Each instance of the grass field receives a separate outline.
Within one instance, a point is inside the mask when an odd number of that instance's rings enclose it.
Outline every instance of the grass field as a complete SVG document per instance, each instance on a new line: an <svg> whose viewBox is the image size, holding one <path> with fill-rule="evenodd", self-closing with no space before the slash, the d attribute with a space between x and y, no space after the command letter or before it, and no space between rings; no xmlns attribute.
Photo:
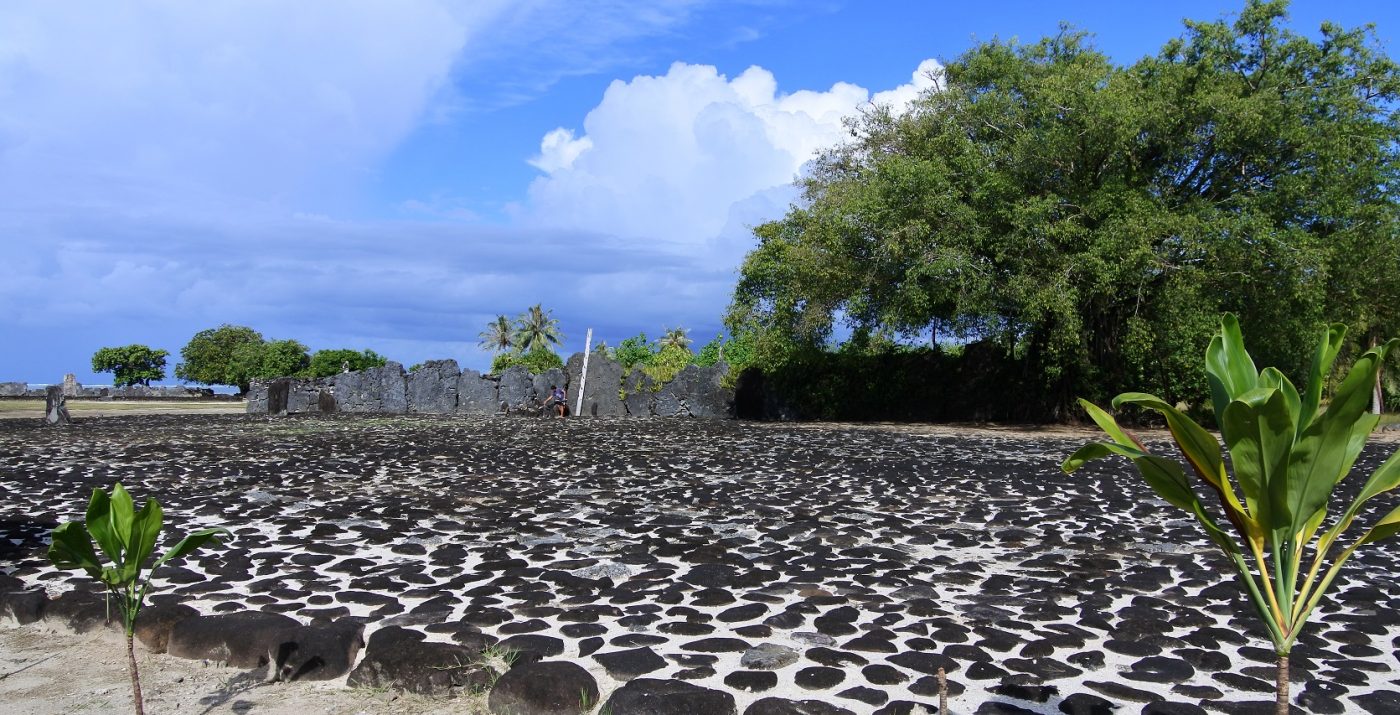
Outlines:
<svg viewBox="0 0 1400 715"><path fill-rule="evenodd" d="M163 401L103 401L71 400L66 403L70 413L74 417L110 416L128 414L236 414L244 412L246 408L243 401L215 400ZM43 418L45 401L41 399L0 400L0 418Z"/></svg>

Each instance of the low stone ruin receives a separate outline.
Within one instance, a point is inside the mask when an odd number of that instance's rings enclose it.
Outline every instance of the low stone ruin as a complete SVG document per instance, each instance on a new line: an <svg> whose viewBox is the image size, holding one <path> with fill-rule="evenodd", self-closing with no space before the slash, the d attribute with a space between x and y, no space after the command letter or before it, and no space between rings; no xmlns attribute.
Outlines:
<svg viewBox="0 0 1400 715"><path fill-rule="evenodd" d="M583 353L571 355L563 369L556 368L537 375L517 365L493 376L469 369L460 370L454 360L430 361L407 373L399 362L388 362L384 366L322 378L281 378L253 383L246 397L247 413L279 415L335 413L382 414L441 414L486 415L509 413L549 416L552 412L544 407L551 385L562 385L568 392L567 406L571 416L579 406L576 387L583 386L582 416L615 418L632 417L691 417L725 419L734 418L734 391L723 383L729 368L723 363L707 368L689 364L670 382L658 384L637 369L626 375L619 361L597 354L589 356L587 379L582 381Z"/></svg>
<svg viewBox="0 0 1400 715"><path fill-rule="evenodd" d="M55 385L31 385L25 382L0 382L0 398L18 398L41 399L46 398L48 387L58 387L65 398L110 400L115 399L197 399L214 397L211 389L182 386L159 386L135 385L118 387L110 386L85 386L78 382L72 373L65 375L62 383Z"/></svg>

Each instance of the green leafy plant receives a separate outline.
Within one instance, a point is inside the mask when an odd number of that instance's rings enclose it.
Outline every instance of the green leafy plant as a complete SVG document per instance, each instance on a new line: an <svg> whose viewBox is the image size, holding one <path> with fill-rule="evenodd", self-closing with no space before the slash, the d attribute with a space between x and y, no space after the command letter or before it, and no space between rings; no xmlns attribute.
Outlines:
<svg viewBox="0 0 1400 715"><path fill-rule="evenodd" d="M91 364L94 372L113 372L113 386L120 387L140 384L148 386L152 380L158 381L165 378L166 359L170 352L163 350L153 349L145 345L133 344L124 346L100 348L92 357Z"/></svg>
<svg viewBox="0 0 1400 715"><path fill-rule="evenodd" d="M564 364L562 359L553 350L543 346L539 346L527 352L511 351L497 354L492 361L491 370L492 374L499 374L511 366L524 366L531 374L539 374L554 368L562 368Z"/></svg>
<svg viewBox="0 0 1400 715"><path fill-rule="evenodd" d="M615 353L617 359L625 371L632 369L636 365L647 365L651 364L657 352L643 331L634 336L622 340L616 348Z"/></svg>
<svg viewBox="0 0 1400 715"><path fill-rule="evenodd" d="M322 349L311 355L309 365L303 374L310 377L329 377L345 371L357 371L384 366L388 360L372 350L367 349L360 351L349 349Z"/></svg>
<svg viewBox="0 0 1400 715"><path fill-rule="evenodd" d="M94 489L86 511L85 522L66 522L54 529L48 558L57 567L63 569L79 568L106 587L109 606L112 600L116 601L123 621L135 709L139 715L144 713L139 676L134 653L134 628L155 570L168 561L185 556L207 543L219 544L217 537L230 535L226 529L210 528L197 531L183 538L156 561L142 579L143 566L154 553L155 545L163 526L163 512L158 502L151 497L138 511L131 496L121 484L116 483L110 495L100 489ZM97 552L98 547L112 565L106 567Z"/></svg>
<svg viewBox="0 0 1400 715"><path fill-rule="evenodd" d="M1321 407L1323 386L1345 338L1346 326L1336 323L1321 334L1302 393L1275 367L1258 371L1246 350L1236 317L1226 314L1204 357L1212 404L1235 475L1230 481L1220 444L1213 435L1176 408L1153 395L1131 392L1117 395L1112 406L1135 405L1161 413L1178 448L1200 480L1218 497L1230 530L1205 508L1180 462L1153 453L1105 411L1085 400L1079 402L1112 442L1086 444L1065 461L1062 468L1069 473L1091 460L1116 454L1130 459L1150 486L1169 503L1192 514L1233 565L1253 607L1268 630L1278 658L1277 713L1288 713L1288 656L1294 642L1344 564L1358 547L1400 534L1400 506L1388 512L1350 544L1332 553L1369 499L1400 486L1400 451L1392 455L1371 474L1358 495L1326 530L1322 529L1332 491L1349 473L1380 418L1367 410L1377 375L1387 355L1400 341L1396 339L1367 351L1353 363L1325 410ZM1304 570L1304 553L1311 548L1312 560Z"/></svg>

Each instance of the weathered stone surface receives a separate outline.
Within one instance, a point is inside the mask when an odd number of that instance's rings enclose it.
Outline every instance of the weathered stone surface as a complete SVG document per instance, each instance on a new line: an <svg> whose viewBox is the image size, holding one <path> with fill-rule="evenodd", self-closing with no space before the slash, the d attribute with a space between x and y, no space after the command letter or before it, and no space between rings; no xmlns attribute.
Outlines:
<svg viewBox="0 0 1400 715"><path fill-rule="evenodd" d="M79 397L83 396L83 386L76 379L76 375L69 373L64 375L61 387L63 396L68 397Z"/></svg>
<svg viewBox="0 0 1400 715"><path fill-rule="evenodd" d="M364 625L356 621L342 620L324 626L300 626L287 633L268 653L268 682L317 681L334 679L348 674L363 644Z"/></svg>
<svg viewBox="0 0 1400 715"><path fill-rule="evenodd" d="M570 384L574 392L570 400L575 400L581 385L583 392L583 404L578 416L605 417L624 417L628 413L619 393L622 382L622 366L616 360L599 353L594 353L588 357L588 373L585 380L582 374L584 354L580 352L572 355L567 362L567 370Z"/></svg>
<svg viewBox="0 0 1400 715"><path fill-rule="evenodd" d="M496 715L574 715L591 711L600 695L597 683L591 674L575 663L560 661L543 661L520 665L509 670L497 680L488 698L488 709Z"/></svg>
<svg viewBox="0 0 1400 715"><path fill-rule="evenodd" d="M43 614L44 620L53 623L60 623L77 633L86 633L103 627L119 630L123 627L120 613L113 602L110 613L106 601L101 594L85 591L67 591L48 603Z"/></svg>
<svg viewBox="0 0 1400 715"><path fill-rule="evenodd" d="M629 372L624 380L622 389L625 394L624 403L629 416L636 417L650 417L655 415L655 409L656 387L653 380L640 369L634 369Z"/></svg>
<svg viewBox="0 0 1400 715"><path fill-rule="evenodd" d="M45 395L46 404L45 409L45 423L51 425L62 425L71 424L71 419L66 404L66 397L63 386L51 385L46 388Z"/></svg>
<svg viewBox="0 0 1400 715"><path fill-rule="evenodd" d="M737 715L735 699L730 693L706 688L682 681L639 678L631 681L614 692L603 707L603 711L616 715Z"/></svg>
<svg viewBox="0 0 1400 715"><path fill-rule="evenodd" d="M174 656L222 662L237 668L255 668L268 662L268 656L284 637L299 626L296 621L284 615L255 611L240 611L232 613L188 618L177 622L170 632L167 651Z"/></svg>
<svg viewBox="0 0 1400 715"><path fill-rule="evenodd" d="M772 643L763 643L747 651L741 656L740 663L742 667L759 670L776 670L797 662L800 656L797 651L789 647Z"/></svg>
<svg viewBox="0 0 1400 715"><path fill-rule="evenodd" d="M346 683L352 687L385 687L425 695L447 695L456 690L474 690L489 687L494 674L478 662L480 653L459 645L437 642L424 642L425 635L395 625L377 630L371 637L360 663L350 674Z"/></svg>
<svg viewBox="0 0 1400 715"><path fill-rule="evenodd" d="M0 382L0 397L21 397L25 395L28 390L28 385L24 382Z"/></svg>
<svg viewBox="0 0 1400 715"><path fill-rule="evenodd" d="M461 375L456 360L448 360L431 360L424 363L406 377L407 412L411 413L426 414L450 414L457 410L459 384Z"/></svg>
<svg viewBox="0 0 1400 715"><path fill-rule="evenodd" d="M245 395L245 409L247 414L258 415L262 415L269 414L268 407L268 386L267 382L261 381L253 381Z"/></svg>
<svg viewBox="0 0 1400 715"><path fill-rule="evenodd" d="M135 624L134 635L150 651L156 653L165 653L168 648L169 635L178 622L200 615L194 608L181 604L150 604L141 609Z"/></svg>
<svg viewBox="0 0 1400 715"><path fill-rule="evenodd" d="M353 413L402 414L407 413L406 381L402 364L390 361L383 366L355 372L343 373L333 378L335 399L339 411Z"/></svg>
<svg viewBox="0 0 1400 715"><path fill-rule="evenodd" d="M498 383L496 379L482 375L474 370L463 370L459 378L457 392L457 409L458 414L477 415L491 415L500 411L500 401L498 397Z"/></svg>
<svg viewBox="0 0 1400 715"><path fill-rule="evenodd" d="M710 418L728 418L734 416L734 392L723 387L722 381L728 370L727 366L722 363L706 368L695 365L688 365L656 393L654 410L656 415L662 417L679 417L686 416Z"/></svg>
<svg viewBox="0 0 1400 715"><path fill-rule="evenodd" d="M313 414L335 412L336 403L330 381L322 379L306 380L299 380L287 378L281 378L269 384L268 393L268 413L273 414ZM283 410L275 410L279 383L286 383L286 402Z"/></svg>
<svg viewBox="0 0 1400 715"><path fill-rule="evenodd" d="M535 396L543 404L550 396L550 385L563 386L567 393L566 404L571 413L574 406L574 395L569 390L568 377L562 369L552 368L532 377L532 385ZM547 411L547 416L555 416L554 407L551 403Z"/></svg>
<svg viewBox="0 0 1400 715"><path fill-rule="evenodd" d="M806 700L796 701L773 697L766 697L754 702L744 711L744 715L855 715L850 710L816 700Z"/></svg>
<svg viewBox="0 0 1400 715"><path fill-rule="evenodd" d="M11 620L20 625L24 625L38 621L42 618L48 602L47 595L43 589L0 591L0 615Z"/></svg>
<svg viewBox="0 0 1400 715"><path fill-rule="evenodd" d="M506 407L508 411L513 413L529 410L535 398L532 376L526 368L517 365L508 368L499 375L498 398Z"/></svg>

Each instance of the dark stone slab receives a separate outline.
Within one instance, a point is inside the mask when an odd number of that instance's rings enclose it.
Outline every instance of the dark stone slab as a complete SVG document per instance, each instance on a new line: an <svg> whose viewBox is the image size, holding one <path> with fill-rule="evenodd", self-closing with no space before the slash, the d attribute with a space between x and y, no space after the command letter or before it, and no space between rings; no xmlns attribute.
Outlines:
<svg viewBox="0 0 1400 715"><path fill-rule="evenodd" d="M299 681L319 681L336 679L349 673L363 645L364 624L350 619L345 619L326 625L301 626L284 635L281 641L269 653L268 680L284 682Z"/></svg>
<svg viewBox="0 0 1400 715"><path fill-rule="evenodd" d="M494 674L478 662L481 654L459 645L425 641L422 633L391 625L378 630L371 636L360 664L348 675L347 684L351 687L382 687L431 696L441 696L460 691L483 690L491 685Z"/></svg>
<svg viewBox="0 0 1400 715"><path fill-rule="evenodd" d="M222 662L236 668L252 668L267 664L270 655L288 634L301 626L298 622L284 615L255 611L240 611L231 613L187 618L174 624L168 639L167 653L180 657Z"/></svg>
<svg viewBox="0 0 1400 715"><path fill-rule="evenodd" d="M735 700L730 693L706 688L683 681L637 678L614 691L601 710L616 715L738 715Z"/></svg>
<svg viewBox="0 0 1400 715"><path fill-rule="evenodd" d="M491 713L498 715L575 715L591 711L600 695L596 679L579 665L564 661L542 661L523 664L502 674L492 688L488 698L488 707Z"/></svg>
<svg viewBox="0 0 1400 715"><path fill-rule="evenodd" d="M611 677L624 682L666 667L666 660L649 647L641 647L628 650L597 654L592 657L603 666Z"/></svg>
<svg viewBox="0 0 1400 715"><path fill-rule="evenodd" d="M758 699L744 710L744 715L856 715L852 711L817 700L806 700L796 701L773 697Z"/></svg>

